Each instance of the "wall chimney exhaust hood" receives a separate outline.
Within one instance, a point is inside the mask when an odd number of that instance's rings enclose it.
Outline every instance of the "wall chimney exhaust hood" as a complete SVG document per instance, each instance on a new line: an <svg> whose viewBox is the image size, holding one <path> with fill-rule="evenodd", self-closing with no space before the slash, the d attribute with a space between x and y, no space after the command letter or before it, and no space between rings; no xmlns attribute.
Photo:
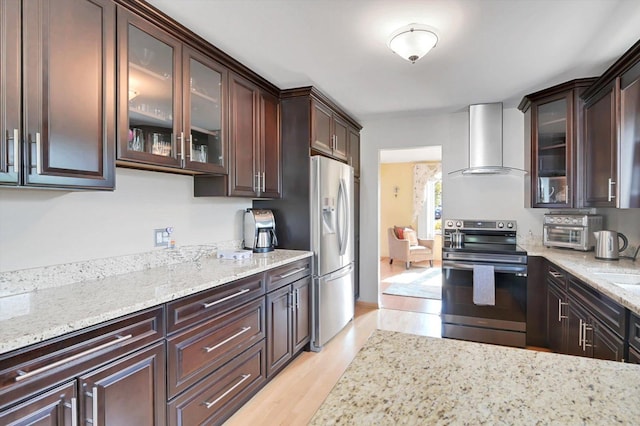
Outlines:
<svg viewBox="0 0 640 426"><path fill-rule="evenodd" d="M525 172L525 170L503 166L503 110L502 103L488 103L486 104L475 104L469 106L469 167L448 173L450 174L475 175L484 175L507 174L515 171L520 172Z"/></svg>

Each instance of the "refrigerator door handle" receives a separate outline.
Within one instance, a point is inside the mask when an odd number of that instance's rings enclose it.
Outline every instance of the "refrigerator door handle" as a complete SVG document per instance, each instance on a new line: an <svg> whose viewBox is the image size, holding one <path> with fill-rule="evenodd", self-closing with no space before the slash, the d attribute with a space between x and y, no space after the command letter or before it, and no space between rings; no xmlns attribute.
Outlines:
<svg viewBox="0 0 640 426"><path fill-rule="evenodd" d="M349 213L344 179L340 179L339 191L338 196L338 224L339 246L339 253L341 256L346 254L347 242L346 240L348 236Z"/></svg>

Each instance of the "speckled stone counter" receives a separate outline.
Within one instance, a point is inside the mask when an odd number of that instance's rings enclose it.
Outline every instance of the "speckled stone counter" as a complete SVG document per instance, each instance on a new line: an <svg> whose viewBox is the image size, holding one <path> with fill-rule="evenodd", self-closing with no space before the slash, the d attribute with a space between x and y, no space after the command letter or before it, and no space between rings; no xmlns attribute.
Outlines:
<svg viewBox="0 0 640 426"><path fill-rule="evenodd" d="M535 424L584 425L638 424L640 417L640 365L635 365L461 341L434 338L377 330L358 354L311 420L311 425L434 425L457 424L480 425L531 425Z"/></svg>
<svg viewBox="0 0 640 426"><path fill-rule="evenodd" d="M0 354L76 330L90 326L157 305L311 256L311 251L278 250L263 254L253 254L252 258L245 260L216 259L213 252L200 250L189 254L173 252L174 261L156 261L148 268L129 272L126 265L122 266L124 273L113 274L113 265L102 262L104 269L99 272L84 270L82 266L52 267L3 274L0 296ZM76 277L93 278L71 283L74 272ZM166 256L166 252L158 252L162 256ZM88 263L83 263L85 270Z"/></svg>
<svg viewBox="0 0 640 426"><path fill-rule="evenodd" d="M633 273L640 274L640 259L634 261L627 259L621 259L617 261L607 261L595 259L594 252L582 252L573 250L550 248L538 245L521 245L529 256L540 256L545 258L601 292L636 313L640 313L640 285L633 288L625 288L617 285L594 273L599 272L624 273Z"/></svg>

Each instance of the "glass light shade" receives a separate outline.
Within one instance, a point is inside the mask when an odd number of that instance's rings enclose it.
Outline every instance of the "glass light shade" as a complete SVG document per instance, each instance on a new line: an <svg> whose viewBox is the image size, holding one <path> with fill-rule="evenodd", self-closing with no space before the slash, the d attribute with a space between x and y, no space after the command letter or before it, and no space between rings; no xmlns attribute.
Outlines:
<svg viewBox="0 0 640 426"><path fill-rule="evenodd" d="M390 37L388 43L389 48L395 53L407 60L413 63L419 59L427 53L436 45L438 38L431 28L423 25L415 24L410 24L395 31Z"/></svg>

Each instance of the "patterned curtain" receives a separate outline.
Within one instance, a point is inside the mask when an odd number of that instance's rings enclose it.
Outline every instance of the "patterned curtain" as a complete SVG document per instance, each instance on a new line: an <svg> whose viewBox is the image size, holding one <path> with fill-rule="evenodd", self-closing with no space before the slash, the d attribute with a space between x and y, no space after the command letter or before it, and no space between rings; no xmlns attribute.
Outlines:
<svg viewBox="0 0 640 426"><path fill-rule="evenodd" d="M426 199L425 195L425 190L427 183L431 180L435 179L437 175L441 173L441 163L422 163L414 165L413 192L413 220L415 221L421 211Z"/></svg>

